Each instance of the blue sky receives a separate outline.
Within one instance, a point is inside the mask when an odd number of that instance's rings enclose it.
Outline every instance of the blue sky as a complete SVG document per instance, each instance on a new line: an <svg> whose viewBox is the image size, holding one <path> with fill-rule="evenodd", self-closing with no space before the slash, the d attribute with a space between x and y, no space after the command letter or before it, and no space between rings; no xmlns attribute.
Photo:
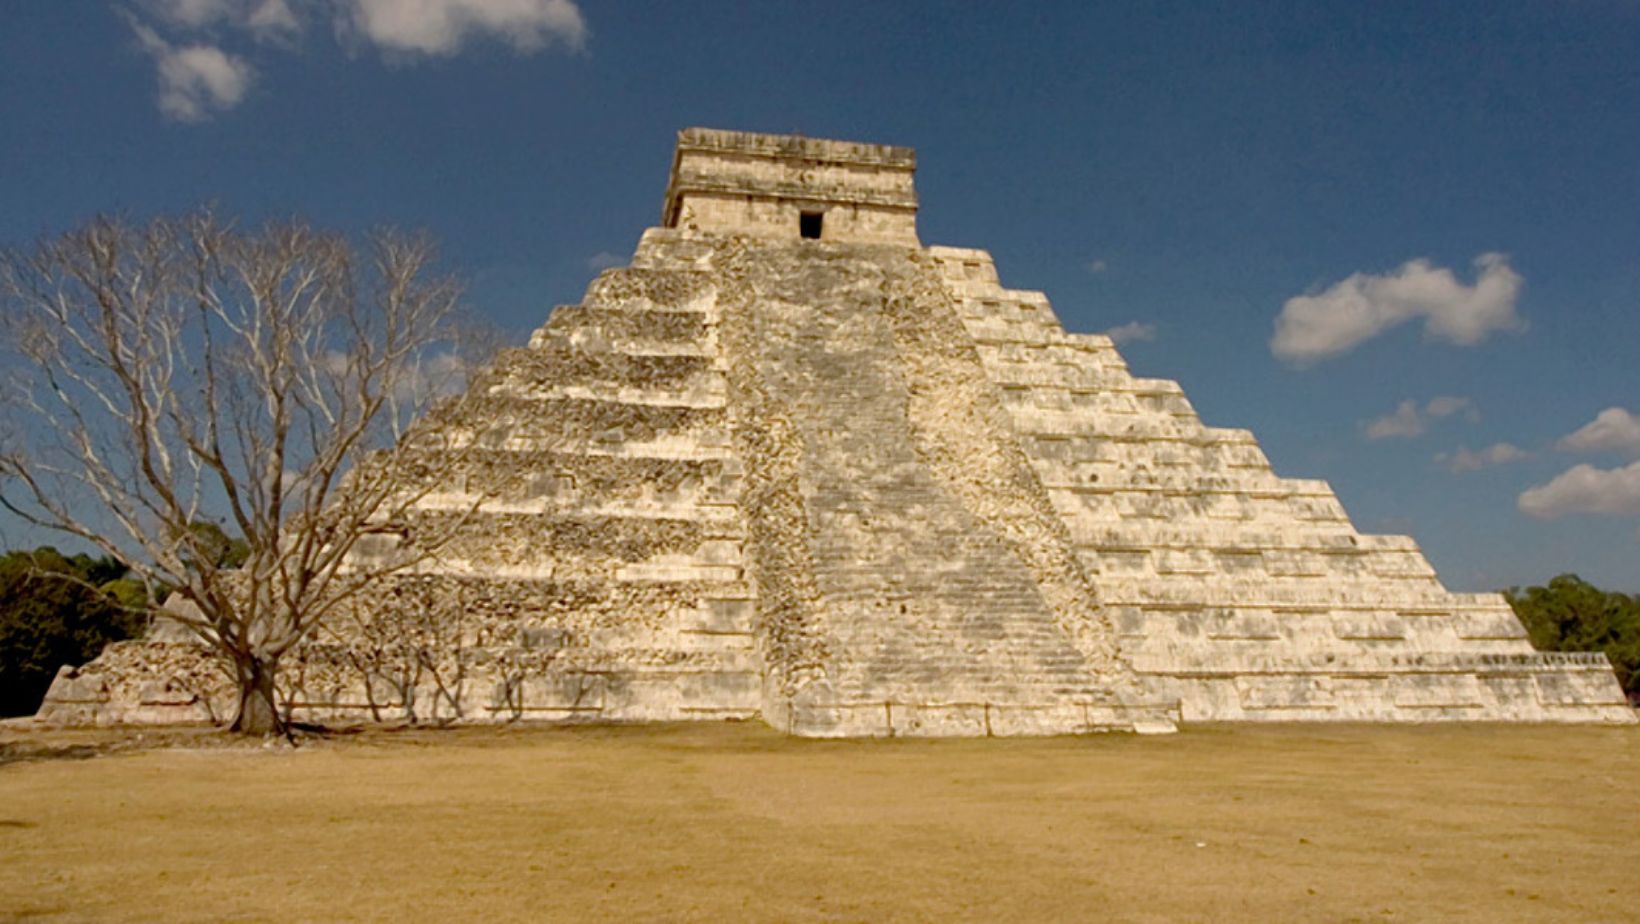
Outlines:
<svg viewBox="0 0 1640 924"><path fill-rule="evenodd" d="M520 340L557 304L576 302L599 264L628 255L642 230L657 221L674 131L689 124L915 145L923 242L989 248L1007 285L1045 290L1072 331L1119 330L1136 374L1178 379L1209 424L1252 428L1281 474L1329 479L1362 531L1412 533L1451 587L1470 591L1540 581L1570 569L1611 588L1640 591L1640 1L1627 0L1323 3L599 3L592 0L86 0L8 4L0 15L0 244L17 245L112 209L137 217L209 203L250 220L289 215L352 231L388 223L431 230L479 309Z"/></svg>

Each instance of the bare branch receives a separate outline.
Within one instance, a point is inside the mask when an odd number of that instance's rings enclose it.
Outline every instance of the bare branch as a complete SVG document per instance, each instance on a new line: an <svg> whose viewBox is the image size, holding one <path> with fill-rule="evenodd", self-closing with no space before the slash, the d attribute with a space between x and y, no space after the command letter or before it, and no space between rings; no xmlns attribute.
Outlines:
<svg viewBox="0 0 1640 924"><path fill-rule="evenodd" d="M384 577L417 566L438 552L465 519L459 514L387 555L357 555L361 536L402 529L434 482L409 478L413 421L467 369L453 331L460 291L451 279L430 275L435 253L428 240L388 230L372 235L361 258L343 238L289 222L246 233L204 211L139 227L104 217L27 252L0 253L0 290L14 423L0 439L0 504L27 522L68 533L116 558L150 584L174 586L198 615L166 613L212 643L234 667L242 687L241 727L266 722L246 715L258 690L269 693L278 660L337 608L358 599ZM247 554L234 568L220 559L201 523L223 523L243 540Z"/></svg>

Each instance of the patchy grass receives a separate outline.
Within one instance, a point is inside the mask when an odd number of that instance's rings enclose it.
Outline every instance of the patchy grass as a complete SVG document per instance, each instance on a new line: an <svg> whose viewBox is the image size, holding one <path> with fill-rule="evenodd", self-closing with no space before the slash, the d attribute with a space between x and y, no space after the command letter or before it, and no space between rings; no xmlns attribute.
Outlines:
<svg viewBox="0 0 1640 924"><path fill-rule="evenodd" d="M41 733L20 725L0 730L0 919L141 920L952 920L1272 921L1505 920L1634 921L1640 886L1633 868L1640 729L1555 727L1196 727L1174 737L830 742L786 739L756 724L623 728L494 728L362 733L309 739L302 748L248 746L202 731Z"/></svg>

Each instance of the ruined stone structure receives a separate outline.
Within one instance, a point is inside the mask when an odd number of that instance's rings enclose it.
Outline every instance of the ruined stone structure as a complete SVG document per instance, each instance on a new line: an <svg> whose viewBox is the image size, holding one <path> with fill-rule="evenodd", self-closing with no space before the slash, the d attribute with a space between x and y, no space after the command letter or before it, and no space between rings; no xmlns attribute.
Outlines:
<svg viewBox="0 0 1640 924"><path fill-rule="evenodd" d="M283 687L297 718L628 721L757 717L798 735L998 735L1170 729L1175 720L1634 721L1604 656L1536 653L1501 597L1447 592L1410 538L1358 534L1325 482L1277 477L1249 432L1203 425L1175 382L1133 377L1108 337L1065 333L1042 293L1004 288L986 252L919 244L911 149L694 129L680 133L660 227L645 232L630 266L601 273L578 305L558 308L525 348L502 353L466 396L420 423L461 446L461 477L424 501L421 516L438 519L481 504L458 543L302 648L286 665ZM68 722L207 718L232 699L196 643L154 638L120 645L56 682L41 713Z"/></svg>

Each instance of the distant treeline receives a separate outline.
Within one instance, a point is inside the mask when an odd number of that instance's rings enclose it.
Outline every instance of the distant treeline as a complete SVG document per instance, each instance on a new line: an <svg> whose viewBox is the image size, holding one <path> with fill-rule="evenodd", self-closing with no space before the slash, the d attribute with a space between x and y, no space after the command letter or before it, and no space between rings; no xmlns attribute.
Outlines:
<svg viewBox="0 0 1640 924"><path fill-rule="evenodd" d="M1614 666L1620 683L1632 702L1640 701L1640 596L1600 590L1572 573L1553 578L1547 585L1508 589L1503 593L1526 628L1535 647L1543 651L1578 652L1604 651Z"/></svg>
<svg viewBox="0 0 1640 924"><path fill-rule="evenodd" d="M66 556L48 546L30 552L14 551L0 555L0 717L33 714L61 665L79 665L96 657L107 643L140 634L146 620L146 595L141 583L129 578L127 569L112 558L96 558L83 554Z"/></svg>

